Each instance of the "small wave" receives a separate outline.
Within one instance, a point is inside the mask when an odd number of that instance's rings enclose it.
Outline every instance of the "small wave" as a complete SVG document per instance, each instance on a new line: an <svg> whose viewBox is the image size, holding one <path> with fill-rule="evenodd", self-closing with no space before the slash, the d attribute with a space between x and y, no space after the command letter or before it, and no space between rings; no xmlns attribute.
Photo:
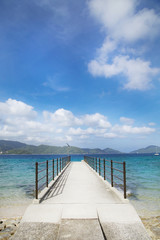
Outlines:
<svg viewBox="0 0 160 240"><path fill-rule="evenodd" d="M132 189L128 189L126 193L128 198L130 198L138 201L139 200L137 196L137 194L136 194L132 191L130 190Z"/></svg>

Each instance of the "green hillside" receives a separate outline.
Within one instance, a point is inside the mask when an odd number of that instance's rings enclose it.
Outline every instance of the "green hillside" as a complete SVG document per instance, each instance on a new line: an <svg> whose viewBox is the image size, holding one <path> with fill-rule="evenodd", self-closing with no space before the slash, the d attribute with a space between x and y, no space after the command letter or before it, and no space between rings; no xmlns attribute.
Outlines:
<svg viewBox="0 0 160 240"><path fill-rule="evenodd" d="M111 148L105 148L103 151L108 154L121 154L123 153L117 150L115 150Z"/></svg>
<svg viewBox="0 0 160 240"><path fill-rule="evenodd" d="M91 149L87 148L83 148L83 152L86 154L106 154L106 152L98 148Z"/></svg>
<svg viewBox="0 0 160 240"><path fill-rule="evenodd" d="M103 150L102 150L98 148L93 149L87 148L80 148L72 146L64 146L62 147L58 146L40 145L39 146L29 145L15 141L12 141L0 140L0 152L4 154L117 154L122 153L118 151L113 149L107 148Z"/></svg>
<svg viewBox="0 0 160 240"><path fill-rule="evenodd" d="M145 148L143 148L130 152L133 153L137 153L141 154L146 153L156 153L156 152L160 153L160 147L153 145L151 145Z"/></svg>
<svg viewBox="0 0 160 240"><path fill-rule="evenodd" d="M5 152L12 149L21 148L23 148L28 145L17 141L10 141L4 140L0 140L0 150L1 152Z"/></svg>

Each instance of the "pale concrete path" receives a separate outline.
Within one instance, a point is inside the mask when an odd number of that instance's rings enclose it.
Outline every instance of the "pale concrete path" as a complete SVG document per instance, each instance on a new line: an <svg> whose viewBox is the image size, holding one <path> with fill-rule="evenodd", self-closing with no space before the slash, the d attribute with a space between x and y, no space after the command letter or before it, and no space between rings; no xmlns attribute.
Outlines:
<svg viewBox="0 0 160 240"><path fill-rule="evenodd" d="M72 162L67 171L69 172L65 174L67 175L65 181L64 179L51 189L50 193L46 196L42 204L50 204L48 203L55 204L92 204L119 203L121 202L112 191L108 188L106 186L101 180L100 178L96 176L93 172L85 163L81 162Z"/></svg>
<svg viewBox="0 0 160 240"><path fill-rule="evenodd" d="M103 240L105 239L110 240L147 240L149 239L139 217L138 216L135 210L129 202L125 202L117 196L108 183L107 185L85 162L72 162L67 168L50 190L44 199L40 204L31 204L27 209L23 217L19 229L13 238L13 240L36 240L41 239L54 240L84 240L82 239ZM47 234L45 231L46 228Z"/></svg>

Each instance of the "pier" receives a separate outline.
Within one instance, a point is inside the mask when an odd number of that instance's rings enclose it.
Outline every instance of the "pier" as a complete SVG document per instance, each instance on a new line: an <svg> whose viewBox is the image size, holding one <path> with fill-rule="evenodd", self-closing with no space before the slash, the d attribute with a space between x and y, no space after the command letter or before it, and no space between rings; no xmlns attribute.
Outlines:
<svg viewBox="0 0 160 240"><path fill-rule="evenodd" d="M126 172L124 163L115 163L116 164L122 165L122 170L113 165L114 163L104 159L97 159L90 157L86 157L80 162L71 162L70 156L69 157L53 160L43 163L46 168L42 168L36 164L35 185L35 198L32 204L27 209L24 215L17 231L11 239L14 240L65 240L123 240L150 240L143 225L139 217L134 208L126 197ZM122 185L115 184L115 179L122 181ZM123 192L121 192L114 187L122 186ZM44 180L45 181L41 190L40 182ZM114 172L118 172L120 174L114 174ZM43 176L39 175L45 173Z"/></svg>

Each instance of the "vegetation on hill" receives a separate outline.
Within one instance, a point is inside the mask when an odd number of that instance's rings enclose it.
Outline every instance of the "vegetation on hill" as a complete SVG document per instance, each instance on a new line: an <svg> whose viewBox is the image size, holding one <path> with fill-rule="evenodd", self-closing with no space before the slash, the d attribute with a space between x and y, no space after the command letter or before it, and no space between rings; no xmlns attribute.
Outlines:
<svg viewBox="0 0 160 240"><path fill-rule="evenodd" d="M17 141L10 141L4 140L0 140L0 151L5 152L9 150L18 148L22 148L28 145Z"/></svg>
<svg viewBox="0 0 160 240"><path fill-rule="evenodd" d="M151 145L145 148L143 148L130 152L133 153L137 153L141 154L146 153L156 153L156 152L160 153L160 147L153 145Z"/></svg>
<svg viewBox="0 0 160 240"><path fill-rule="evenodd" d="M72 146L62 146L64 147L57 146L41 145L37 146L31 145L27 145L27 144L16 141L14 141L0 140L0 153L7 154L56 154L54 155L61 154L68 154L66 155L73 154L120 154L123 152L109 148L102 149L98 148L91 149L89 148L80 148ZM156 153L156 152L160 153L160 147L153 145L143 148L130 152L132 154L137 153L141 154L146 153Z"/></svg>
<svg viewBox="0 0 160 240"><path fill-rule="evenodd" d="M117 154L122 153L118 151L113 149L107 148L103 150L102 150L98 148L93 149L85 148L80 148L72 146L66 146L62 147L56 146L42 145L36 146L32 145L28 145L23 143L12 141L7 141L1 140L0 143L0 151L4 154Z"/></svg>
<svg viewBox="0 0 160 240"><path fill-rule="evenodd" d="M109 148L105 148L103 151L109 154L122 154L122 152L120 152L120 151Z"/></svg>

